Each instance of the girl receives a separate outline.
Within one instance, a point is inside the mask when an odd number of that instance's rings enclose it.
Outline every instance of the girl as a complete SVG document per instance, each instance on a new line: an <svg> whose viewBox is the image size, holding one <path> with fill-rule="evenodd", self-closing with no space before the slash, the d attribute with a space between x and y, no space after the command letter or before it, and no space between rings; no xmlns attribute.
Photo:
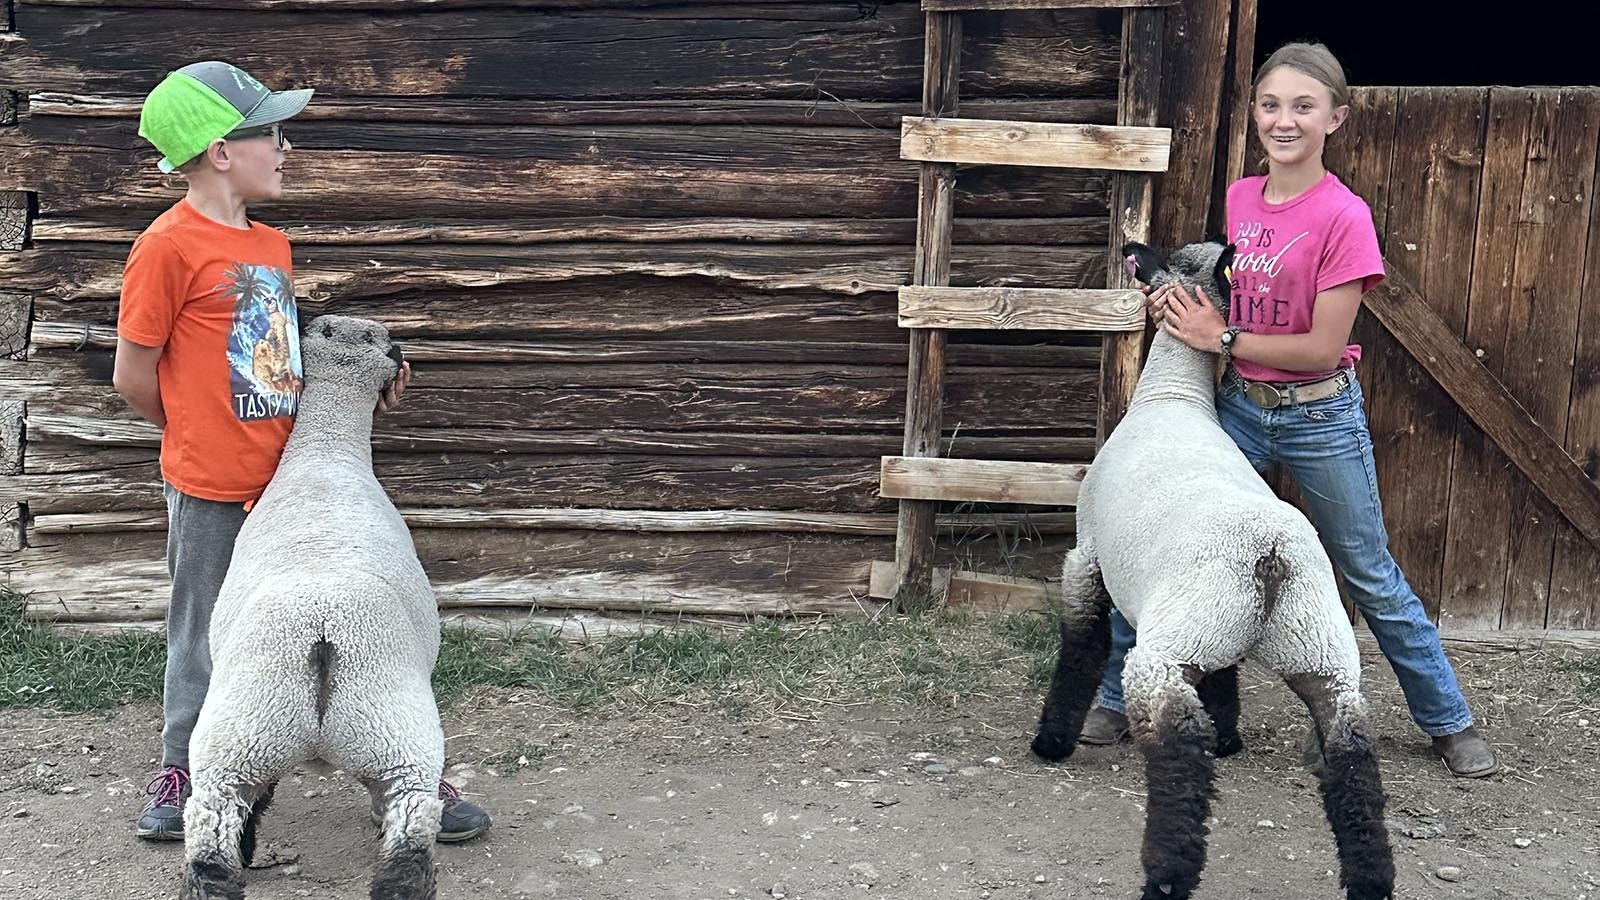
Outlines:
<svg viewBox="0 0 1600 900"><path fill-rule="evenodd" d="M1383 266L1370 209L1323 165L1324 143L1347 120L1348 89L1342 67L1324 45L1293 42L1276 51L1259 70L1254 83L1253 119L1268 162L1268 175L1243 178L1228 189L1226 208L1228 235L1237 247L1229 321L1225 323L1206 297L1166 288L1147 300L1156 324L1191 347L1219 352L1227 363L1216 401L1220 424L1260 472L1276 461L1289 469L1301 489L1329 555L1395 672L1413 716L1453 774L1478 778L1498 770L1495 753L1473 727L1473 718L1432 622L1390 554L1377 489L1371 443L1354 368L1362 349L1348 342L1362 294L1383 279ZM1122 658L1135 641L1131 626L1113 613L1113 653L1082 738L1087 743L1113 743L1126 732L1121 679Z"/></svg>

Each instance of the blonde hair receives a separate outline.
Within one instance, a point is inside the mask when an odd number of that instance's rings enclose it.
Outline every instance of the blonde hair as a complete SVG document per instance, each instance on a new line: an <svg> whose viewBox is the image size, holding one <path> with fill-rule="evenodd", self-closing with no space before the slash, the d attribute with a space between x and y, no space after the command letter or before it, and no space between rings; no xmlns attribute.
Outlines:
<svg viewBox="0 0 1600 900"><path fill-rule="evenodd" d="M1274 52L1258 70L1252 83L1252 94L1258 88L1262 80L1272 71L1281 66L1288 66L1324 84L1329 89L1334 107L1348 105L1350 98L1350 91L1342 65L1327 47L1320 43L1295 42L1284 45Z"/></svg>

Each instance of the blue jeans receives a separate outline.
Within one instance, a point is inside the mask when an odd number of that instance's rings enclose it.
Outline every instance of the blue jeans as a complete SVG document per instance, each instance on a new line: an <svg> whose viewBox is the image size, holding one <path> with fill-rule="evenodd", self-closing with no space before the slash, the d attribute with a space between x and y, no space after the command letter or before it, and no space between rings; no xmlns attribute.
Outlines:
<svg viewBox="0 0 1600 900"><path fill-rule="evenodd" d="M1449 662L1444 655L1437 630L1390 553L1378 492L1370 437L1363 411L1361 386L1354 382L1336 397L1270 410L1260 408L1246 398L1231 372L1219 388L1216 404L1221 424L1259 473L1276 461L1287 468L1300 488L1326 551L1396 675L1414 721L1430 736L1452 735L1472 725L1474 720ZM1113 647L1095 704L1124 712L1121 678L1123 659L1135 642L1135 631L1119 613L1112 614Z"/></svg>

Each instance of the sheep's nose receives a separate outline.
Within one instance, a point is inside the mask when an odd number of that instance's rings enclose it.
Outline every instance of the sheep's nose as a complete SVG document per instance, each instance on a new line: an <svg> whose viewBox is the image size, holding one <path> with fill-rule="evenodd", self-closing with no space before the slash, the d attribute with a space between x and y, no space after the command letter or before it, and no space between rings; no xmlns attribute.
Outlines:
<svg viewBox="0 0 1600 900"><path fill-rule="evenodd" d="M403 354L398 344L392 343L386 355L398 366L403 365Z"/></svg>

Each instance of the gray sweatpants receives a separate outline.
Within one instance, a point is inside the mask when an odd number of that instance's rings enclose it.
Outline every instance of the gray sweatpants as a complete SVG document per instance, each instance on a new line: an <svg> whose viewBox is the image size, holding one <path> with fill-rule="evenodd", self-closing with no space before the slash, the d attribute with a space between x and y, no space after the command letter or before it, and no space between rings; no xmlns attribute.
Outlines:
<svg viewBox="0 0 1600 900"><path fill-rule="evenodd" d="M167 563L173 587L167 613L167 654L164 689L163 766L189 767L189 741L205 698L211 673L209 630L212 612L229 567L235 540L247 515L242 503L207 500L184 494L169 484L163 484L168 513Z"/></svg>

